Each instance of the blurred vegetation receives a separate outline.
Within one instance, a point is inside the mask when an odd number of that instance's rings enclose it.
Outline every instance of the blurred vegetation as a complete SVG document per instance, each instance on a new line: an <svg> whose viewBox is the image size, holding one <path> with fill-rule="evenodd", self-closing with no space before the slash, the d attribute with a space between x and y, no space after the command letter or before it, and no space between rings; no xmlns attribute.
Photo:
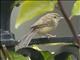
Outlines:
<svg viewBox="0 0 80 60"><path fill-rule="evenodd" d="M42 15L44 13L48 12L49 11L53 11L56 4L57 4L57 0L53 1L48 1L50 0L46 1L47 0L41 1L36 1L38 0L34 1L30 0L32 1L24 1L21 3L19 13L16 20L16 24L15 27L17 28L22 24L27 21L32 20L34 19L32 18ZM80 15L80 1L78 0L74 3L71 15L73 16ZM9 52L12 56L14 60L30 60L29 57L24 57L23 55L19 54L16 53L18 52L9 51ZM54 54L53 56L50 52L46 51L41 51L42 56L43 54L44 60L56 60L54 58ZM68 60L72 60L72 55L69 55L67 59ZM1 51L0 53L1 55ZM36 54L36 56L37 56L37 55Z"/></svg>

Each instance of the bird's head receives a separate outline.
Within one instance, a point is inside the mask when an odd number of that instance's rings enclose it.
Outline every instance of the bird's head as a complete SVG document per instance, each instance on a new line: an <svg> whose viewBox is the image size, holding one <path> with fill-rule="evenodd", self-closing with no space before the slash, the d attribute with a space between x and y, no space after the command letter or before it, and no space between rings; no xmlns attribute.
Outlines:
<svg viewBox="0 0 80 60"><path fill-rule="evenodd" d="M48 13L47 15L50 19L51 17L53 21L54 19L57 23L58 22L63 19L65 18L61 16L57 13Z"/></svg>

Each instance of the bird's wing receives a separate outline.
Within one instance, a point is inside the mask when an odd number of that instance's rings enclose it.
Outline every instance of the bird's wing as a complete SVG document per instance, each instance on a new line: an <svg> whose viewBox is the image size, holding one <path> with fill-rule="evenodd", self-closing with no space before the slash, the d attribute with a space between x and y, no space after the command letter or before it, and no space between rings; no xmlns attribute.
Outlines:
<svg viewBox="0 0 80 60"><path fill-rule="evenodd" d="M43 24L43 19L40 19L34 23L31 27L40 26L38 25L43 25L44 23Z"/></svg>
<svg viewBox="0 0 80 60"><path fill-rule="evenodd" d="M48 22L48 17L49 16L45 15L41 17L30 27L32 27L44 25Z"/></svg>

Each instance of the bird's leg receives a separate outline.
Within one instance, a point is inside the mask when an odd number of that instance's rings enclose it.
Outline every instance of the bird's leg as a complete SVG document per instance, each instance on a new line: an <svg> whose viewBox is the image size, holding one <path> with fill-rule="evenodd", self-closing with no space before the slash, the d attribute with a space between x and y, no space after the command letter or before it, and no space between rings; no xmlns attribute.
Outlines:
<svg viewBox="0 0 80 60"><path fill-rule="evenodd" d="M45 36L41 36L41 38L47 38L56 37L56 35L48 34L45 35L47 36L43 35Z"/></svg>
<svg viewBox="0 0 80 60"><path fill-rule="evenodd" d="M6 60L5 56L4 55L2 50L0 48L0 59L2 60Z"/></svg>
<svg viewBox="0 0 80 60"><path fill-rule="evenodd" d="M56 35L48 34L47 35L48 38L55 37L56 37Z"/></svg>

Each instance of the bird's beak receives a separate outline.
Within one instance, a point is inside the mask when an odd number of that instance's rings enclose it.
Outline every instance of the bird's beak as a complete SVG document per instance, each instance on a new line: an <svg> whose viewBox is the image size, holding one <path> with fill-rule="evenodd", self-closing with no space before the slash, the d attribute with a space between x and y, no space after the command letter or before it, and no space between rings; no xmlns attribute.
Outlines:
<svg viewBox="0 0 80 60"><path fill-rule="evenodd" d="M64 17L60 17L60 19L64 19Z"/></svg>

